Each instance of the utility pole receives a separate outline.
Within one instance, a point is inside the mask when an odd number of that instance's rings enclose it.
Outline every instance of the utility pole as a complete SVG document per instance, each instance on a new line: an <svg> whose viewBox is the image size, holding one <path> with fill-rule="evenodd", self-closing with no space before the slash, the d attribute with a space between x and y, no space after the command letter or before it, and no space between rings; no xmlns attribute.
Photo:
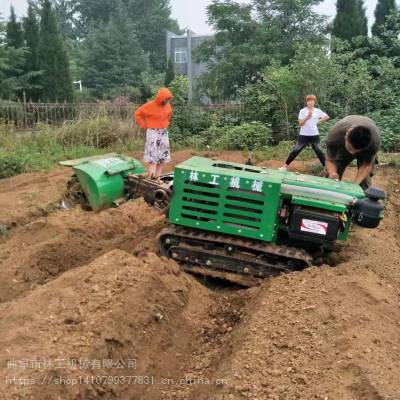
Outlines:
<svg viewBox="0 0 400 400"><path fill-rule="evenodd" d="M192 58L192 33L189 28L187 31L187 68L188 84L189 88L188 93L188 97L189 101L191 101L193 96L193 79Z"/></svg>

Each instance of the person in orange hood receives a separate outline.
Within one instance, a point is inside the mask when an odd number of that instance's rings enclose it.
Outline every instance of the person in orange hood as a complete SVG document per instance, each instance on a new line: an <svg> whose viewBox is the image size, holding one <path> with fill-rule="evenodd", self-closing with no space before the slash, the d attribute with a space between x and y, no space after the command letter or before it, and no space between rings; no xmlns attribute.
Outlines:
<svg viewBox="0 0 400 400"><path fill-rule="evenodd" d="M144 160L148 165L148 173L150 177L157 178L161 176L164 164L171 161L170 144L169 139L168 128L173 114L173 110L170 102L174 97L168 88L161 88L158 92L155 98L142 106L135 112L135 118L136 122L141 128L146 129L146 140L144 156Z"/></svg>

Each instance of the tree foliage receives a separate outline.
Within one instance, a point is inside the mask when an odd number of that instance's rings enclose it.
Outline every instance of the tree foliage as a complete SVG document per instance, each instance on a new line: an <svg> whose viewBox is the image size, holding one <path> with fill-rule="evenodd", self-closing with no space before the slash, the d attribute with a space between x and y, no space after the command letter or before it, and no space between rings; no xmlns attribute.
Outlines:
<svg viewBox="0 0 400 400"><path fill-rule="evenodd" d="M39 51L39 67L43 72L40 81L42 88L41 94L43 99L53 101L57 100L62 101L66 100L71 101L73 98L73 90L68 55L61 35L59 31L55 15L50 0L44 0L41 11Z"/></svg>
<svg viewBox="0 0 400 400"><path fill-rule="evenodd" d="M79 29L82 28L81 24L77 16L78 11L76 6L74 2L70 0L53 0L54 10L59 27L60 33L62 34L63 38L68 44L72 44L78 40L79 36Z"/></svg>
<svg viewBox="0 0 400 400"><path fill-rule="evenodd" d="M19 48L23 47L24 42L23 37L22 25L17 19L15 12L14 7L11 6L10 13L10 17L6 25L6 44L8 47Z"/></svg>
<svg viewBox="0 0 400 400"><path fill-rule="evenodd" d="M167 64L165 79L165 86L167 87L174 81L175 77L174 66L173 62L171 58L169 58Z"/></svg>
<svg viewBox="0 0 400 400"><path fill-rule="evenodd" d="M246 111L245 116L250 121L272 122L275 131L286 134L289 138L296 131L298 110L304 106L306 94L316 93L321 108L336 120L350 114L369 115L384 123L383 143L385 149L397 149L400 144L400 135L395 137L389 130L399 131L394 123L400 97L400 73L397 56L391 56L392 48L379 39L373 37L366 41L340 42L335 43L336 52L330 53L328 47L303 43L298 46L295 56L287 66L277 64L267 67L264 71L262 81L248 86L241 92L241 98ZM392 35L392 45L399 37L385 27L384 36ZM391 114L390 118L384 117Z"/></svg>
<svg viewBox="0 0 400 400"><path fill-rule="evenodd" d="M24 40L21 22L17 20L16 16L12 8L10 17L7 23L0 23L0 97L12 100L22 97L23 93L32 90L36 87L36 81L39 75L37 66L27 66L27 60L29 57L29 49L24 42ZM1 34L3 31L5 35Z"/></svg>
<svg viewBox="0 0 400 400"><path fill-rule="evenodd" d="M157 71L165 71L166 53L165 39L166 29L178 33L179 29L177 22L171 18L171 4L170 0L129 0L128 5L128 13L133 23L133 27L138 38L143 48L150 56L151 67Z"/></svg>
<svg viewBox="0 0 400 400"><path fill-rule="evenodd" d="M24 89L26 82L26 77L23 76L23 71L25 51L23 48L17 49L13 47L7 48L0 41L0 98L14 100L16 99L17 93Z"/></svg>
<svg viewBox="0 0 400 400"><path fill-rule="evenodd" d="M27 74L31 71L40 71L39 54L39 48L40 36L39 25L36 7L34 5L32 1L28 1L28 6L27 15L23 20L24 40L27 53L26 52L24 70ZM32 77L32 85L30 88L26 88L26 96L28 100L30 99L37 100L40 96L40 92L41 88L39 78L40 80L40 75L36 73L36 77Z"/></svg>
<svg viewBox="0 0 400 400"><path fill-rule="evenodd" d="M95 27L106 26L121 7L125 7L127 18L130 20L131 26L139 41L143 50L149 54L152 68L158 71L165 71L166 52L165 43L165 31L169 30L179 33L179 27L176 21L171 18L171 7L170 0L58 0L60 10L59 14L61 25L70 36L74 35L79 38L84 39L89 37L94 26ZM79 18L75 17L79 14Z"/></svg>
<svg viewBox="0 0 400 400"><path fill-rule="evenodd" d="M367 18L363 0L337 0L336 7L337 12L333 22L332 35L343 40L351 40L358 36L368 36L368 20Z"/></svg>
<svg viewBox="0 0 400 400"><path fill-rule="evenodd" d="M92 90L93 94L99 97L106 96L111 91L115 92L115 88L122 88L125 86L138 87L141 73L149 69L149 64L148 55L144 52L136 35L131 21L127 16L125 6L121 3L118 12L115 12L108 23L104 23L93 29L82 47L79 64L80 73L84 86Z"/></svg>
<svg viewBox="0 0 400 400"><path fill-rule="evenodd" d="M378 0L378 2L375 11L375 22L372 27L372 34L379 37L382 36L384 30L384 26L388 17L397 9L395 0Z"/></svg>
<svg viewBox="0 0 400 400"><path fill-rule="evenodd" d="M269 31L273 39L273 52L280 55L280 61L286 64L294 55L296 44L300 41L307 41L314 44L319 43L323 40L323 35L326 31L327 25L327 21L325 17L315 12L314 7L323 1L321 0L253 0L254 9L256 13L257 20L261 22L264 30Z"/></svg>
<svg viewBox="0 0 400 400"><path fill-rule="evenodd" d="M288 1L272 0L255 0L250 4L246 5L232 0L215 0L208 8L208 21L217 33L214 38L206 42L198 49L197 56L198 60L211 63L207 74L202 79L204 93L213 99L218 92L222 98L228 98L236 95L241 88L250 83L256 82L260 79L262 70L268 65L277 61L287 64L293 55L296 43L306 40L312 43L320 43L325 41L326 19L314 11L313 7L321 1L317 0L292 0Z"/></svg>
<svg viewBox="0 0 400 400"><path fill-rule="evenodd" d="M297 131L298 110L304 106L304 98L309 92L317 95L320 107L329 113L333 121L351 113L367 115L375 119L382 132L383 148L388 151L400 151L400 132L398 127L400 95L400 11L393 6L394 2L379 0L373 34L369 38L364 2L360 0L337 0L338 13L333 24L333 35L329 38L326 18L314 12L319 0L253 0L244 4L238 0L213 0L208 9L208 20L217 34L201 46L194 57L208 64L207 72L202 76L196 89L199 98L206 96L214 102L228 99L242 102L238 112L217 113L211 117L205 110L200 111L187 97L189 83L186 77L173 75L173 62L166 64L165 43L165 28L178 32L178 25L171 19L170 0L31 0L27 14L21 21L12 13L8 21L0 24L0 98L15 100L26 94L28 99L69 100L73 98L71 71L77 79L82 79L85 90L80 99L125 97L132 101L145 101L152 97L161 86L168 85L174 95L174 117L170 132L174 140L217 146L247 149L266 144L272 132L275 140L292 138ZM69 63L66 47L73 61ZM325 133L329 123L320 128Z"/></svg>

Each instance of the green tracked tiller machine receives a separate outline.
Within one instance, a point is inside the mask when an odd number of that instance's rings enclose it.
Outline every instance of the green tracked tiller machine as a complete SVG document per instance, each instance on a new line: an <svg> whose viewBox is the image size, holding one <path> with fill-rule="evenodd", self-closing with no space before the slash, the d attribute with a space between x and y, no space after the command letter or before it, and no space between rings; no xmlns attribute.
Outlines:
<svg viewBox="0 0 400 400"><path fill-rule="evenodd" d="M325 254L333 249L336 241L347 241L352 220L366 228L377 228L383 216L385 192L372 188L364 192L358 184L339 182L329 179L195 157L177 166L174 172L173 193L170 204L169 218L170 226L159 235L159 247L162 254L179 262L185 270L198 274L221 278L248 286L255 284L259 279L285 272L303 269L319 262Z"/></svg>
<svg viewBox="0 0 400 400"><path fill-rule="evenodd" d="M263 278L285 272L300 270L320 263L326 253L332 251L337 241L347 241L352 221L366 228L377 228L383 217L385 193L378 188L371 188L364 192L359 185L324 178L196 157L192 158L175 167L174 174L164 176L160 181L145 179L143 165L131 158L113 154L95 158L63 162L75 169L75 176L70 184L78 187L73 192L89 203L92 209L97 211L136 197L144 197L148 203L168 213L169 226L160 233L157 239L161 255L178 261L184 270L197 274L220 278L247 286L255 285Z"/></svg>
<svg viewBox="0 0 400 400"><path fill-rule="evenodd" d="M128 200L144 197L145 201L162 211L166 211L168 207L171 193L170 188L173 178L172 174L163 176L159 181L146 178L144 166L137 160L127 156L112 153L110 154L60 162L61 165L72 167L75 173L67 184L67 190L64 196L64 202L68 205L80 204L85 209L90 209L96 212L115 206L117 206Z"/></svg>

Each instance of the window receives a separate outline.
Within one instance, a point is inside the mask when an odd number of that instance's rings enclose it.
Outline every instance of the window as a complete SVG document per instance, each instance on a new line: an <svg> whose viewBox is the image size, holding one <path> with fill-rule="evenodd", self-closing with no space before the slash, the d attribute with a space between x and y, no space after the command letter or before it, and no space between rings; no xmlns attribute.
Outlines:
<svg viewBox="0 0 400 400"><path fill-rule="evenodd" d="M186 63L187 63L187 49L185 48L176 48L175 51L175 63L179 64Z"/></svg>

